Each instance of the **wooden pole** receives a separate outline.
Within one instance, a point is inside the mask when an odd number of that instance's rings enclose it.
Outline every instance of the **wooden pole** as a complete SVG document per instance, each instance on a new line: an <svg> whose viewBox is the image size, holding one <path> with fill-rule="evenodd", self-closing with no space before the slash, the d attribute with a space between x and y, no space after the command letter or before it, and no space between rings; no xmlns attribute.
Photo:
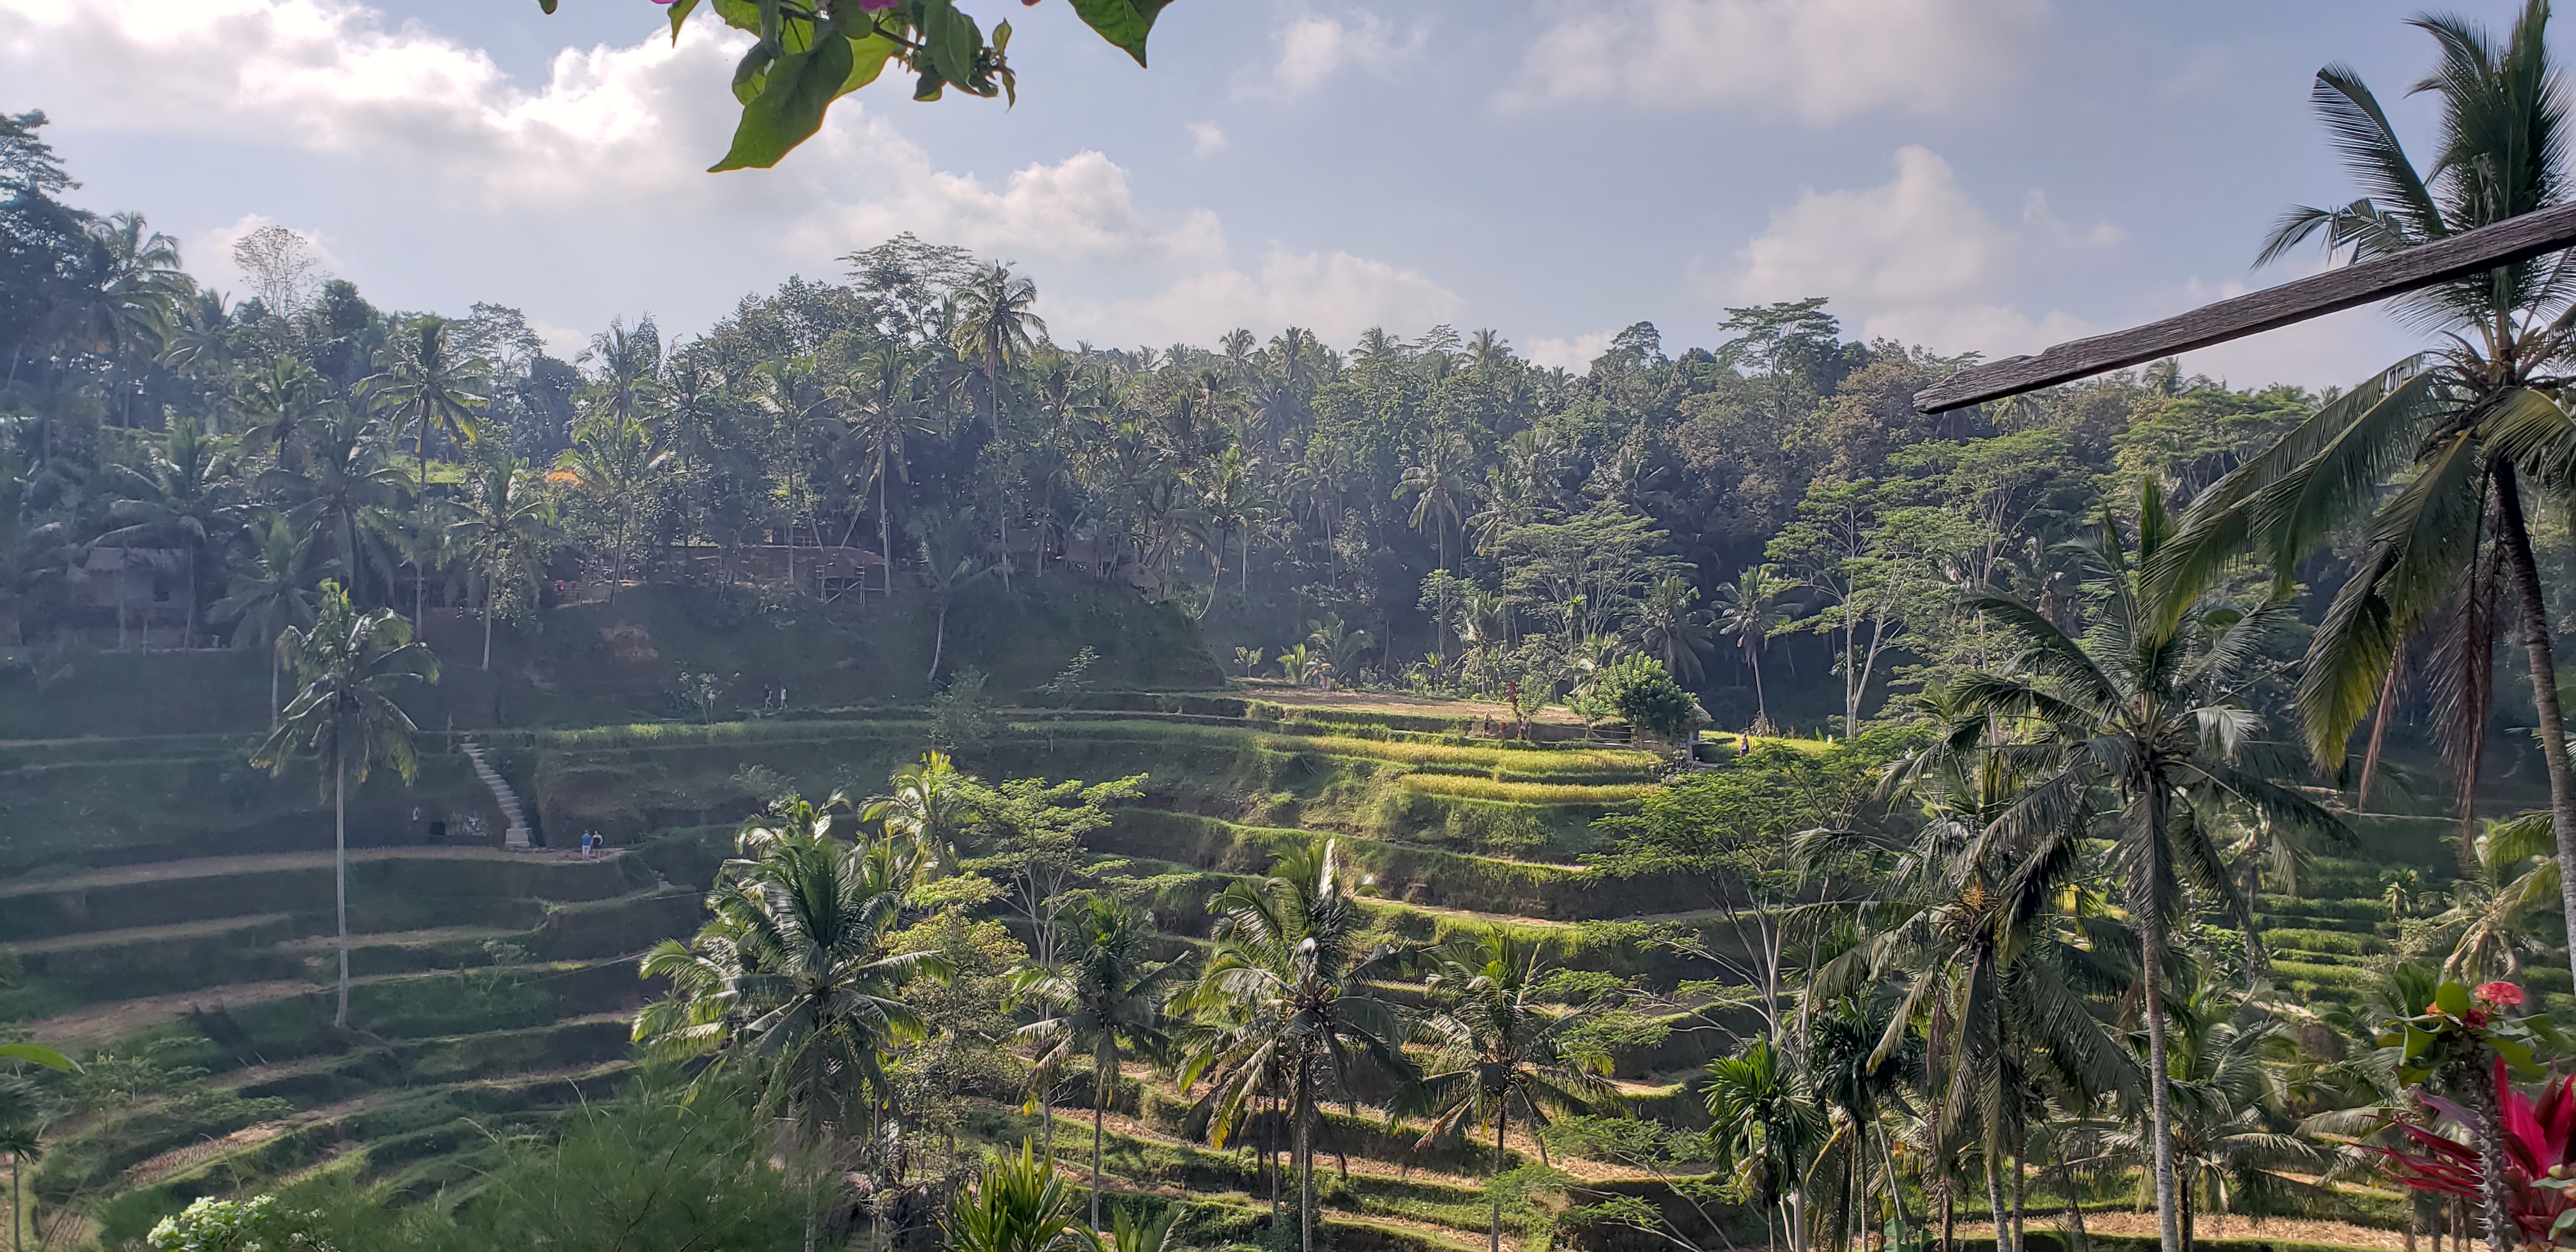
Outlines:
<svg viewBox="0 0 2576 1252"><path fill-rule="evenodd" d="M1914 395L1916 410L1929 414L1991 401L2221 343L2576 246L2576 203L2515 217L2387 257L2353 264L2218 302L2159 322L2052 346L2035 356L2010 357L1963 370Z"/></svg>

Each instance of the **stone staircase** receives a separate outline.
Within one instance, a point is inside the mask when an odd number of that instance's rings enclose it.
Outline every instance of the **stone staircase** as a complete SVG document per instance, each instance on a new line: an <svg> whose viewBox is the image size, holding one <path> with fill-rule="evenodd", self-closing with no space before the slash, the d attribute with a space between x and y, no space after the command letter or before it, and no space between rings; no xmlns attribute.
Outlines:
<svg viewBox="0 0 2576 1252"><path fill-rule="evenodd" d="M521 802L514 789L488 762L481 745L469 738L462 741L462 750L469 759L477 775L491 793L506 824L505 847L514 850L529 850L532 846L531 832L526 820Z"/></svg>

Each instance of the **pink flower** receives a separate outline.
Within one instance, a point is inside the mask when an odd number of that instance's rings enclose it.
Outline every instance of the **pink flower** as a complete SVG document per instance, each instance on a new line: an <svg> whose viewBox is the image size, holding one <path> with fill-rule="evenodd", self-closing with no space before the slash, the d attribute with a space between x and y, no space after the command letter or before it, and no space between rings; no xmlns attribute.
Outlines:
<svg viewBox="0 0 2576 1252"><path fill-rule="evenodd" d="M2478 1000L2501 1007L2515 1007L2525 1003L2525 993L2518 985L2503 981L2494 981L2477 986L2472 993Z"/></svg>

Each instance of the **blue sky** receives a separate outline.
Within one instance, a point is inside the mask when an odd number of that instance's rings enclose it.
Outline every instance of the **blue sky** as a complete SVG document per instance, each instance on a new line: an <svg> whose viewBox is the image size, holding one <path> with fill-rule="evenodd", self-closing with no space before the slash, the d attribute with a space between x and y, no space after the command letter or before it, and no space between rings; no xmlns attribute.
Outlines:
<svg viewBox="0 0 2576 1252"><path fill-rule="evenodd" d="M2403 24L2416 5L2354 0L2120 5L2063 0L1178 0L1165 12L1145 71L1076 26L1065 0L960 0L983 20L1011 19L1023 89L1017 109L963 99L917 105L890 82L843 101L826 132L774 172L705 175L730 129L728 69L738 43L710 24L673 49L648 0L565 0L550 19L530 0L0 0L0 109L45 108L89 208L139 210L186 245L192 269L233 290L228 241L267 223L309 234L326 267L388 307L457 310L478 299L519 306L567 347L619 314L687 333L791 274L837 276L835 257L904 229L1017 262L1037 280L1056 337L1131 346L1306 324L1343 346L1362 328L1493 327L1538 359L1576 366L1621 325L1651 319L1670 349L1713 342L1726 305L1824 294L1850 331L1999 356L2157 316L2300 270L2250 271L2256 240L2284 206L2348 196L2305 99L2320 64L2350 61L2392 102L2430 64L2430 40ZM2365 310L2197 355L2186 364L2241 384L2349 382L2402 353L2410 341L2382 312ZM2461 10L2500 26L2512 6L2475 0Z"/></svg>

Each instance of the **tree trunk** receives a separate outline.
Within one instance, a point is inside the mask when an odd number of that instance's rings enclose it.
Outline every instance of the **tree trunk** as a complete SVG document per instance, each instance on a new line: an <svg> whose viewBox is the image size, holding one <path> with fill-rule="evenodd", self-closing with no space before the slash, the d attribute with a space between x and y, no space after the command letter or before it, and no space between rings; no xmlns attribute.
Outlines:
<svg viewBox="0 0 2576 1252"><path fill-rule="evenodd" d="M1500 1222L1502 1199L1497 1183L1504 1166L1505 1152L1505 1128L1509 1111L1506 1105L1497 1109L1495 1155L1488 1187L1493 1189L1489 1235L1489 1252L1501 1252L1500 1233Z"/></svg>
<svg viewBox="0 0 2576 1252"><path fill-rule="evenodd" d="M1103 1154L1103 1128L1106 1100L1096 1094L1094 1116L1094 1132L1092 1148L1090 1212L1091 1228L1096 1231L1100 1228L1100 1204Z"/></svg>
<svg viewBox="0 0 2576 1252"><path fill-rule="evenodd" d="M2022 1252L2026 1247L2026 1225L2027 1165L2017 1144L2012 1159L2013 1178L2011 1226L2015 1252Z"/></svg>
<svg viewBox="0 0 2576 1252"><path fill-rule="evenodd" d="M2166 1023L2161 1002L2161 961L2166 947L2160 885L2151 883L2139 905L2139 922L2143 943L2143 1011L2148 1029L2154 1181L2162 1252L2182 1252L2182 1239L2177 1208L2168 1082L2169 1058ZM2150 812L2160 820L2164 805L2150 801ZM2155 837L2162 838L2160 824Z"/></svg>
<svg viewBox="0 0 2576 1252"><path fill-rule="evenodd" d="M947 600L943 597L938 611L934 645L934 653L930 663L928 681L935 684L944 647L944 626L949 606Z"/></svg>
<svg viewBox="0 0 2576 1252"><path fill-rule="evenodd" d="M12 1229L11 1234L12 1252L23 1252L22 1234L25 1221L22 1211L23 1195L20 1176L21 1156L13 1152L11 1164L11 1213Z"/></svg>
<svg viewBox="0 0 2576 1252"><path fill-rule="evenodd" d="M2068 1252L2089 1252L2089 1237L2084 1229L2081 1201L2072 1172L2060 1174L2061 1186L2066 1202L2069 1225L2068 1229L2070 1245Z"/></svg>
<svg viewBox="0 0 2576 1252"><path fill-rule="evenodd" d="M2483 1213L2489 1252L2508 1252L2520 1242L2519 1232L2509 1215L2508 1159L2501 1129L2495 1089L2503 1067L2501 1059L2489 1064L2481 1047L2476 1060L2462 1067L2460 1087L2477 1119L2473 1131L2481 1163Z"/></svg>
<svg viewBox="0 0 2576 1252"><path fill-rule="evenodd" d="M2495 478L2500 530L2519 603L2539 740L2550 787L2552 826L2561 873L2562 909L2572 933L2576 933L2576 767L2571 767L2556 684L2550 625L2512 465L2501 463ZM2576 945L2570 945L2571 968L2576 968Z"/></svg>
<svg viewBox="0 0 2576 1252"><path fill-rule="evenodd" d="M346 841L345 834L346 747L335 732L335 882L339 971L337 1006L334 1022L335 1029L347 1029L350 993L350 954L347 913Z"/></svg>
<svg viewBox="0 0 2576 1252"><path fill-rule="evenodd" d="M1987 1155L1984 1172L1991 1223L1994 1227L1996 1252L2015 1252L2007 1211L2002 1201L1999 1178L2001 1166L1996 1154L1990 1151Z"/></svg>
<svg viewBox="0 0 2576 1252"><path fill-rule="evenodd" d="M1301 1085L1297 1114L1296 1139L1296 1165L1300 1203L1300 1252L1313 1252L1313 1217L1314 1199L1312 1175L1311 1142L1312 1101Z"/></svg>
<svg viewBox="0 0 2576 1252"><path fill-rule="evenodd" d="M484 622L482 663L481 668L486 672L490 671L493 630L493 624L497 595L493 580L487 576L486 599Z"/></svg>

